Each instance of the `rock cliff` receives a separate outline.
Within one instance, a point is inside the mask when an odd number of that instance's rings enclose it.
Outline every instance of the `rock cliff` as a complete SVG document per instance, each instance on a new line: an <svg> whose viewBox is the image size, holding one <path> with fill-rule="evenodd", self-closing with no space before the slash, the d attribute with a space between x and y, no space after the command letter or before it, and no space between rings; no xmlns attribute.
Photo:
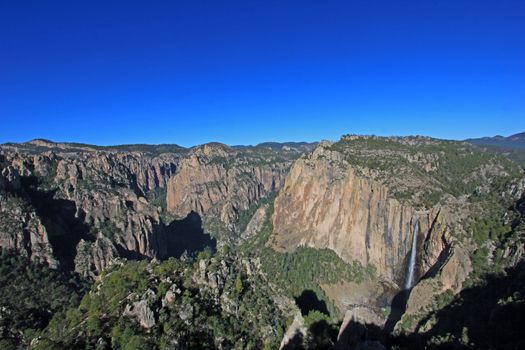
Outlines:
<svg viewBox="0 0 525 350"><path fill-rule="evenodd" d="M235 242L236 223L240 213L254 205L263 197L279 189L291 164L300 154L296 148L252 147L234 149L221 144L209 144L189 149L167 145L155 146L137 145L106 147L75 144L63 144L42 140L37 140L24 144L1 145L0 180L0 246L14 249L27 256L47 262L53 266L62 265L67 268L72 268L86 276L96 274L120 257L129 259L152 258L161 259L182 254L183 250L204 248L200 244L216 244L208 238L210 232L226 242Z"/></svg>
<svg viewBox="0 0 525 350"><path fill-rule="evenodd" d="M209 223L208 217L218 220L226 229L231 231L235 230L234 224L240 213L270 193L278 191L282 186L291 161L287 160L272 159L271 155L267 158L260 158L259 154L238 151L219 144L202 146L190 151L189 155L182 159L175 174L170 180L167 187L167 208L170 213L178 217L184 217L193 210L205 218L205 224Z"/></svg>
<svg viewBox="0 0 525 350"><path fill-rule="evenodd" d="M391 196L389 188L378 182L360 175L344 159L340 153L320 146L315 152L296 161L286 179L285 187L276 199L273 220L274 233L272 242L276 249L291 250L299 246L331 249L347 262L359 261L363 266L373 265L380 276L388 280L402 282L407 262L406 257L411 248L413 234L420 236L421 255L419 269L425 271L437 262L439 255L446 247L445 226L440 223L439 209L431 208L425 211L403 203ZM414 233L415 221L419 221L418 231Z"/></svg>
<svg viewBox="0 0 525 350"><path fill-rule="evenodd" d="M148 202L143 193L149 186L147 181L139 182L133 170L133 164L144 160L140 155L109 154L93 152L75 154L47 152L43 154L35 155L8 153L5 159L10 165L3 169L5 173L10 168L14 172L21 174L17 191L12 192L11 201L25 201L29 212L24 215L28 218L3 215L3 222L10 220L14 222L10 230L6 229L2 230L2 237L19 237L10 241L3 240L1 246L25 251L28 255L43 256L43 260L55 260L69 268L75 268L84 274L89 274L88 270L99 271L115 256L132 257L161 257L166 255L165 235L158 227L162 227L159 209ZM80 261L81 256L90 257L91 262ZM153 159L151 168L155 169L156 159ZM23 247L19 242L26 236Z"/></svg>
<svg viewBox="0 0 525 350"><path fill-rule="evenodd" d="M179 325L202 324L196 319L201 303L216 316L238 318L249 309L243 320L251 321L266 313L268 305L275 305L269 315L277 318L276 309L295 317L281 345L287 347L312 332L302 320L311 320L304 295L314 295L319 311L346 316L339 344L363 346L359 323L370 323L387 331L425 332L437 323L436 313L467 285L482 284L485 273L501 273L524 260L525 180L523 169L507 159L466 143L444 141L421 137L389 138L345 135L338 143L323 142L310 152L310 144L273 144L230 147L216 143L185 149L175 145L130 145L105 147L77 144L61 144L43 140L0 146L0 248L7 248L32 260L94 278L105 269L89 296L112 301L113 286L103 293L105 283L119 283L130 278L139 280L128 288L138 289L135 294L123 289L113 317L135 320L146 335L153 335L162 326L167 309ZM257 345L277 344L284 328L262 319L265 329L246 323L249 335L254 329L265 338ZM295 297L303 316L286 296ZM259 291L265 289L268 299L261 303ZM192 294L198 297L198 304L187 303ZM220 246L216 255L203 248ZM89 313L92 308L82 305L78 312ZM367 339L367 346L381 346L373 339ZM212 338L227 347L234 346L216 337ZM408 274L416 278L404 288ZM240 244L235 250L221 244ZM99 322L98 311L89 317ZM136 263L123 260L154 260ZM239 299L245 295L244 304L239 307Z"/></svg>
<svg viewBox="0 0 525 350"><path fill-rule="evenodd" d="M5 157L0 157L0 247L7 247L13 249L22 255L30 258L35 261L47 263L50 267L57 267L57 262L53 254L53 250L49 242L47 231L36 211L30 204L29 196L23 189L19 172L14 168L7 164Z"/></svg>
<svg viewBox="0 0 525 350"><path fill-rule="evenodd" d="M379 279L398 286L398 291L402 290L406 279L412 243L416 241L415 276L416 284L406 304L408 314L419 314L434 307L437 296L447 291L458 292L472 271L471 254L480 247L473 242L479 234L473 231L473 222L495 209L503 211L506 205L502 199L512 195L500 192L524 173L518 166L506 159L464 143L443 141L419 137L387 138L360 136L346 136L335 144L323 142L310 154L304 155L294 163L275 202L272 219L273 231L268 244L278 251L292 252L302 246L319 249L329 248L348 263L358 262L363 266L373 266ZM393 294L387 300L379 300L367 306L373 316L367 322L383 317L384 307L393 301ZM336 285L325 285L323 289L343 298L333 302L344 305L347 292L332 292ZM363 305L348 305L347 310L351 314ZM520 249L508 248L510 258ZM509 214L506 220L510 223L513 216Z"/></svg>

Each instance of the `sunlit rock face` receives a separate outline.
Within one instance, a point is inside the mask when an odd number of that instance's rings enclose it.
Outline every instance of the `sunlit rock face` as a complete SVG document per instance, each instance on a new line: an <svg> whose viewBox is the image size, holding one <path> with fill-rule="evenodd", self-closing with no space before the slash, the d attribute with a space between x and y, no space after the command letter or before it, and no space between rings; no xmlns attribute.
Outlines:
<svg viewBox="0 0 525 350"><path fill-rule="evenodd" d="M377 182L358 175L351 166L346 163L338 152L328 150L321 146L311 155L295 162L286 179L285 185L276 200L273 221L274 232L272 244L277 249L292 250L299 246L331 249L347 262L359 261L363 266L374 266L380 277L401 283L404 277L416 221L420 223L415 233L418 237L418 269L420 275L435 263L447 244L444 237L445 227L439 223L439 210L418 210L391 197L387 187Z"/></svg>
<svg viewBox="0 0 525 350"><path fill-rule="evenodd" d="M189 150L173 145L148 146L144 145L129 145L110 147L54 143L43 139L23 144L0 145L0 247L18 250L21 254L54 266L61 264L86 276L93 276L119 258L135 259L148 258L162 259L216 243L210 234L225 240L234 240L235 225L240 213L271 193L280 190L292 162L310 146L291 147L275 144L265 146L233 148L219 144L206 144Z"/></svg>
<svg viewBox="0 0 525 350"><path fill-rule="evenodd" d="M181 160L176 173L170 180L167 187L167 207L169 212L179 217L183 217L192 211L200 214L205 218L211 216L217 219L231 229L240 212L247 209L258 200L272 192L278 191L282 186L291 162L268 159L260 162L248 154L244 154L222 145L205 145L199 148L192 150L188 156Z"/></svg>

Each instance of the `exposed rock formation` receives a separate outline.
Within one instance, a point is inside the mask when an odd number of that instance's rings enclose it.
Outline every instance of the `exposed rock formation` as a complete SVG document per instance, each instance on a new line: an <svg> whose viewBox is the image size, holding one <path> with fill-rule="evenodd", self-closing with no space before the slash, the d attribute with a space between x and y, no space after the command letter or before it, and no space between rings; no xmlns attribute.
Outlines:
<svg viewBox="0 0 525 350"><path fill-rule="evenodd" d="M103 236L100 236L93 242L86 241L81 239L77 246L76 256L74 262L76 272L83 276L89 276L94 277L95 273L102 270L112 264L113 261L119 256L118 252L113 243L107 238Z"/></svg>
<svg viewBox="0 0 525 350"><path fill-rule="evenodd" d="M462 285L472 270L470 261L463 247L459 245L455 245L450 251L446 261L433 278L423 280L412 289L408 300L406 314L413 315L421 311L430 307L435 295L450 290L455 294L460 290Z"/></svg>
<svg viewBox="0 0 525 350"><path fill-rule="evenodd" d="M299 311L295 313L295 314L292 322L286 331L280 344L279 349L297 349L301 348L302 340L306 337L307 333L307 329L304 323L304 319Z"/></svg>
<svg viewBox="0 0 525 350"><path fill-rule="evenodd" d="M57 262L53 254L53 250L49 242L47 231L35 210L28 201L28 197L22 187L19 172L11 166L3 167L0 163L0 247L3 247L15 250L21 255L30 257L32 260L46 263L53 267L57 267Z"/></svg>
<svg viewBox="0 0 525 350"><path fill-rule="evenodd" d="M336 349L339 350L364 350L368 349L373 350L384 350L385 348L382 344L377 341L373 341L367 340L367 326L372 325L378 327L382 327L385 321L372 310L365 307L360 307L347 311L343 320L337 340Z"/></svg>
<svg viewBox="0 0 525 350"><path fill-rule="evenodd" d="M75 144L61 144L43 140L36 140L25 144L10 144L1 146L2 156L0 160L0 212L4 213L0 225L0 246L15 249L26 255L50 263L53 267L60 263L87 276L98 272L117 258L165 258L183 252L185 243L192 245L192 236L178 237L186 221L175 222L166 209L178 220L199 213L196 223L212 229L207 230L229 242L234 240L235 223L240 213L270 193L279 189L292 162L300 153L296 148L252 147L234 149L218 144L203 145L190 150L170 145L151 146L139 145L104 147ZM202 228L196 227L190 232L204 234ZM309 145L298 145L302 149Z"/></svg>
<svg viewBox="0 0 525 350"><path fill-rule="evenodd" d="M152 328L156 323L153 311L149 308L147 300L143 299L132 304L128 304L125 309L123 313L124 316L135 316L137 319L141 327L148 329Z"/></svg>
<svg viewBox="0 0 525 350"><path fill-rule="evenodd" d="M260 232L265 221L268 215L268 207L269 206L265 205L258 208L248 223L242 235L242 238L248 239L256 235Z"/></svg>
<svg viewBox="0 0 525 350"><path fill-rule="evenodd" d="M439 211L434 210L420 211L391 197L388 188L378 182L357 175L354 169L345 161L340 153L320 146L315 152L296 161L290 171L284 188L276 199L273 220L274 233L272 245L278 249L291 250L299 246L307 246L315 248L328 248L333 250L347 262L358 261L364 266L373 265L380 276L392 281L400 281L404 276L407 255L409 251L415 220L420 220L419 230L415 233L421 236L420 242L426 246L423 270L435 264L445 244L441 239L444 233L444 226L432 224L438 219Z"/></svg>
<svg viewBox="0 0 525 350"><path fill-rule="evenodd" d="M87 276L106 267L112 259L119 257L134 258L146 257L159 258L167 256L167 233L162 222L160 208L151 204L145 196L148 191L165 186L168 178L175 169L175 163L178 155L164 155L153 157L137 153L111 153L92 151L83 153L63 153L45 152L41 154L31 154L7 152L3 160L5 164L0 182L2 193L10 194L9 201L16 204L10 206L18 215L3 215L3 224L11 227L0 230L0 242L2 247L24 250L26 255L38 257L55 265L57 261ZM7 212L9 206L1 205L2 210ZM24 207L16 203L27 203Z"/></svg>
<svg viewBox="0 0 525 350"><path fill-rule="evenodd" d="M204 217L211 216L215 217L230 230L234 229L233 225L241 211L245 210L264 196L281 188L289 166L289 161L281 162L270 159L260 160L249 153L243 153L219 144L207 145L192 150L188 156L181 160L177 172L169 181L167 191L167 207L169 212L179 217L184 217L192 211L197 213Z"/></svg>

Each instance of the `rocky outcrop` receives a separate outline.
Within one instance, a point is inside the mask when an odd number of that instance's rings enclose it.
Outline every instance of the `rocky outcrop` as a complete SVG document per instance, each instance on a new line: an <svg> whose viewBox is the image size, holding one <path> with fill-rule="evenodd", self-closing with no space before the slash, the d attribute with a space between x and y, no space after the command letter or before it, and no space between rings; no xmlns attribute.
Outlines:
<svg viewBox="0 0 525 350"><path fill-rule="evenodd" d="M182 159L174 176L170 179L167 189L167 207L169 212L178 217L184 217L192 211L197 213L205 218L211 215L231 230L240 212L247 209L253 204L270 193L277 191L282 187L290 162L260 162L247 154L238 152L223 145L214 145L206 145L192 150L188 156Z"/></svg>
<svg viewBox="0 0 525 350"><path fill-rule="evenodd" d="M382 327L385 321L383 318L378 315L372 310L365 307L360 307L347 311L340 328L335 349L340 350L364 350L368 349L373 350L382 350L386 349L380 342L372 340L368 340L367 328L371 325L377 327Z"/></svg>
<svg viewBox="0 0 525 350"><path fill-rule="evenodd" d="M153 312L148 305L147 300L140 300L132 304L128 304L125 309L123 313L124 316L135 316L137 319L141 327L148 329L152 328L156 324L155 317Z"/></svg>
<svg viewBox="0 0 525 350"><path fill-rule="evenodd" d="M49 242L47 231L41 220L29 201L28 197L22 187L21 180L19 173L16 169L11 166L0 167L0 247L15 250L21 255L29 257L34 261L46 263L52 267L56 267L58 263L54 256L52 247Z"/></svg>
<svg viewBox="0 0 525 350"><path fill-rule="evenodd" d="M5 192L15 193L21 190L21 185L20 176L18 172L11 166L5 166L7 167L0 168L1 172L0 173L0 191Z"/></svg>
<svg viewBox="0 0 525 350"><path fill-rule="evenodd" d="M406 303L406 309L402 319L395 325L395 331L415 331L419 324L413 320L420 320L426 315L435 309L436 297L445 292L455 294L459 293L465 281L473 269L465 248L458 243L453 245L450 249L448 253L447 259L435 274L431 277L423 280L412 288ZM429 319L421 325L422 329L417 329L418 332L424 332L433 326L434 319ZM403 321L410 318L412 321L408 323Z"/></svg>
<svg viewBox="0 0 525 350"><path fill-rule="evenodd" d="M119 155L119 160L128 168L135 178L138 188L144 193L162 188L165 189L169 180L175 173L181 155L177 154L161 154L153 158L143 153L133 152L135 153L125 153Z"/></svg>
<svg viewBox="0 0 525 350"><path fill-rule="evenodd" d="M160 217L160 208L149 203L144 194L152 186L165 186L172 167L167 160L161 166L158 157L151 158L151 167L145 166L146 156L138 154L108 154L104 152L89 152L77 154L49 152L37 155L8 153L3 161L10 165L3 169L4 176L0 182L3 192L12 204L10 208L20 215L2 215L4 226L0 232L0 246L26 251L29 256L37 256L46 261L56 260L88 277L100 271L109 264L111 260L119 257L132 258L160 258L168 255L164 226ZM134 172L142 166L146 169L143 178ZM7 213L9 206L3 205L2 210ZM17 178L12 174L21 174ZM150 173L159 175L146 175Z"/></svg>
<svg viewBox="0 0 525 350"><path fill-rule="evenodd" d="M75 271L85 277L95 277L95 273L104 269L112 264L119 256L118 252L113 243L107 238L103 236L100 236L93 242L86 241L82 239L77 245L76 254L74 261Z"/></svg>
<svg viewBox="0 0 525 350"><path fill-rule="evenodd" d="M280 344L279 349L299 349L302 347L302 343L303 339L307 337L307 328L304 323L304 319L299 311L294 314L292 322L286 331Z"/></svg>
<svg viewBox="0 0 525 350"><path fill-rule="evenodd" d="M242 239L248 239L257 235L261 230L267 218L268 214L268 205L263 205L257 209L248 223L242 235Z"/></svg>
<svg viewBox="0 0 525 350"><path fill-rule="evenodd" d="M273 220L274 233L272 239L273 247L282 250L292 250L299 246L306 246L314 248L328 248L334 251L347 262L359 261L363 266L374 266L378 274L387 280L400 282L404 277L407 255L410 250L415 227L415 222L419 220L418 242L425 245L424 255L417 260L424 262L418 267L423 271L435 264L446 243L441 240L446 226L441 224L439 210L418 210L391 197L387 187L375 181L359 175L343 158L339 152L330 150L321 145L310 156L306 156L295 162L286 179L285 185L275 202Z"/></svg>
<svg viewBox="0 0 525 350"><path fill-rule="evenodd" d="M75 144L61 144L43 140L36 140L30 143L2 145L0 186L2 219L0 234L0 246L15 249L27 255L49 262L54 266L60 263L86 276L92 276L119 257L131 259L152 258L160 259L179 254L185 250L184 244L195 246L193 234L203 234L203 228L230 243L236 239L232 234L236 229L235 225L240 213L281 187L289 167L298 154L297 150L254 147L234 149L218 144L208 144L188 150L168 145L153 146L139 145L104 147ZM183 226L193 220L200 226L187 232Z"/></svg>
<svg viewBox="0 0 525 350"><path fill-rule="evenodd" d="M464 281L472 269L467 259L460 253L455 254L453 253L443 268L435 278L423 280L412 289L407 304L406 315L413 315L431 307L434 300L435 296L449 290L453 291L455 293L459 291Z"/></svg>

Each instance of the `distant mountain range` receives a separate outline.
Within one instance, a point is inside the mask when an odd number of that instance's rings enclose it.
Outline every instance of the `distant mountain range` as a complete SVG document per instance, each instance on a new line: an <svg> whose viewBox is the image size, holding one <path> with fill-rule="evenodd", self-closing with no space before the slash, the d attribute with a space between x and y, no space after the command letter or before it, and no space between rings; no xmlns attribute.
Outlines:
<svg viewBox="0 0 525 350"><path fill-rule="evenodd" d="M525 165L525 132L521 132L507 137L499 135L492 137L484 137L480 138L466 139L465 141L476 145L489 148L498 153L502 154L507 157L519 163L520 164Z"/></svg>
<svg viewBox="0 0 525 350"><path fill-rule="evenodd" d="M153 154L172 153L183 154L193 149L199 148L203 145L199 145L191 147L185 147L175 144L130 144L103 146L82 143L68 142L57 142L45 139L34 139L28 142L18 143L10 142L2 144L0 146L7 149L16 149L31 153L37 153L47 151L66 152L77 152L81 151L86 152L102 151L115 152L141 152ZM224 147L235 150L250 150L254 151L267 150L276 152L301 153L311 151L317 146L318 142L265 142L254 145L238 145L230 146L217 142L210 142L205 145Z"/></svg>
<svg viewBox="0 0 525 350"><path fill-rule="evenodd" d="M498 135L493 137L486 137L470 139L464 140L477 145L488 146L495 146L504 148L508 149L519 150L525 150L525 132L522 132L506 137Z"/></svg>

